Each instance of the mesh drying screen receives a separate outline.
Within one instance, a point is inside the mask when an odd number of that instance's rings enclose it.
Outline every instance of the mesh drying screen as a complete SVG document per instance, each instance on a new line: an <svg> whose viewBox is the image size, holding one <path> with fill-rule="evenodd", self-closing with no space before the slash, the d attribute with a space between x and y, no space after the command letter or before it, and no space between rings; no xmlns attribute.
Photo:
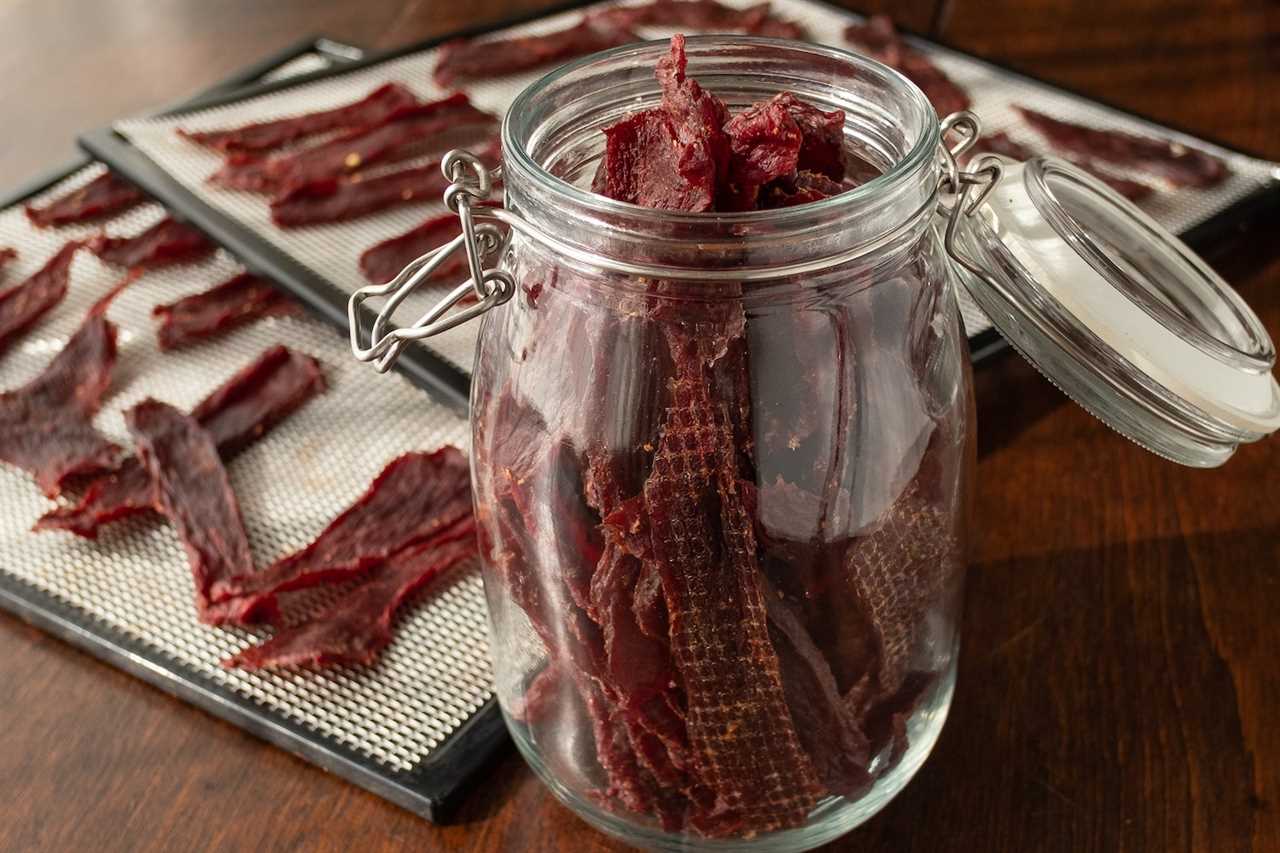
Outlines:
<svg viewBox="0 0 1280 853"><path fill-rule="evenodd" d="M108 526L96 543L59 533L32 533L29 527L50 506L25 475L0 469L0 572L14 576L65 603L89 622L122 632L171 664L179 665L393 771L410 771L483 706L491 692L484 599L476 566L453 572L431 587L407 614L379 665L368 670L338 669L327 672L246 673L221 669L218 662L256 639L251 632L208 628L196 622L186 558L170 527L157 519L129 520ZM330 388L229 464L228 471L240 501L254 554L260 564L306 544L397 454L451 443L467 447L467 424L394 374L372 382L367 367L351 360L342 335L318 321L300 318L268 319L200 346L161 355L156 346L151 306L206 289L241 270L233 259L222 252L203 262L150 272L119 296L108 315L120 328L120 355L110 396L96 422L103 431L129 446L121 412L149 395L187 409L266 348L280 342L321 359ZM65 301L0 360L0 387L12 388L36 374L76 328L89 307L121 274L82 250L73 264L70 291ZM79 226L48 231L32 228L20 208L0 212L0 246L12 246L21 253L5 279L11 283L35 270L68 239L91 236L100 226ZM111 234L135 234L164 215L159 205L146 204L108 223ZM76 173L33 201L58 195L96 177L104 167L95 164ZM323 594L309 604L323 606Z"/></svg>
<svg viewBox="0 0 1280 853"><path fill-rule="evenodd" d="M427 98L442 94L431 78L435 51L427 50L358 71L249 100L172 119L119 121L116 126L132 143L205 202L236 219L347 293L364 283L357 267L358 254L365 248L413 226L427 214L444 212L439 204L414 205L349 223L283 230L272 225L262 197L209 187L204 180L221 164L218 155L184 141L173 132L176 127L210 128L307 112L358 99L379 83L397 79ZM1005 130L1020 141L1035 145L1035 135L1015 121L1012 104L1029 104L1066 120L1147 133L1154 127L1132 117L999 70L961 54L925 45L924 49L971 94L975 108L989 131ZM1278 177L1275 165L1195 142L1227 159L1234 174L1212 189L1157 193L1144 208L1175 233L1204 221ZM806 0L772 0L777 13L803 23L818 42L845 47L841 30L857 16ZM480 107L501 114L514 97L542 72L534 72L471 85L467 91ZM470 371L477 324L472 322L425 343L463 371ZM558 29L577 19L581 13L574 10L503 31L529 33ZM989 322L964 295L962 307L970 335L990 328ZM403 316L413 316L446 288L406 304ZM669 35L669 31L646 29L643 34L650 37ZM732 5L749 6L756 0L725 0ZM1179 136L1163 128L1157 131L1166 136Z"/></svg>

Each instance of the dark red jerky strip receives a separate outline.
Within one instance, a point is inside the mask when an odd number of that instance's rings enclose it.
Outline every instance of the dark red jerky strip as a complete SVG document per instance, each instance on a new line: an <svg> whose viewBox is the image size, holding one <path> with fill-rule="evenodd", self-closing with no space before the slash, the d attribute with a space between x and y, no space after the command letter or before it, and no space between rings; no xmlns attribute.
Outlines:
<svg viewBox="0 0 1280 853"><path fill-rule="evenodd" d="M10 247L0 247L0 272L2 272L7 265L18 257L18 251Z"/></svg>
<svg viewBox="0 0 1280 853"><path fill-rule="evenodd" d="M447 213L429 219L407 232L374 245L361 254L359 261L361 271L368 281L378 284L390 281L411 262L426 253L445 244L462 233L458 215ZM464 252L456 251L432 273L431 281L447 281L453 284L460 283L460 279L453 281L466 269L466 258Z"/></svg>
<svg viewBox="0 0 1280 853"><path fill-rule="evenodd" d="M217 581L251 572L254 564L237 501L211 436L194 418L156 400L145 400L125 413L125 421L135 441L138 456L150 476L156 508L172 522L184 546L195 585L196 602L201 621L216 625L220 620L207 610L209 588Z"/></svg>
<svg viewBox="0 0 1280 853"><path fill-rule="evenodd" d="M39 270L24 281L0 293L0 352L6 350L19 336L33 325L64 298L68 289L72 262L76 253L82 244L78 242L70 242L65 245Z"/></svg>
<svg viewBox="0 0 1280 853"><path fill-rule="evenodd" d="M443 99L398 110L376 125L351 131L329 141L293 152L268 157L237 155L229 158L224 166L209 178L209 182L228 188L259 192L280 193L309 182L356 172L375 164L395 162L416 155L435 138L459 128L491 126L496 120L493 116L474 107L465 94L457 93Z"/></svg>
<svg viewBox="0 0 1280 853"><path fill-rule="evenodd" d="M1222 160L1203 151L1174 142L1112 130L1084 126L1060 120L1024 107L1016 107L1019 113L1057 148L1087 158L1094 159L1162 176L1176 187L1210 187L1220 182L1231 172Z"/></svg>
<svg viewBox="0 0 1280 853"><path fill-rule="evenodd" d="M791 177L778 180L761 190L759 197L759 209L770 209L786 207L818 201L838 194L852 188L852 186L836 182L819 173L803 171Z"/></svg>
<svg viewBox="0 0 1280 853"><path fill-rule="evenodd" d="M1102 181L1127 199L1134 201L1140 200L1152 194L1153 188L1147 184L1109 174L1094 160L1069 152L1065 152L1063 158ZM1020 162L1030 159L1035 153L1032 149L1014 140L1002 131L981 137L970 152L962 159L967 162L976 154L985 153L999 154Z"/></svg>
<svg viewBox="0 0 1280 853"><path fill-rule="evenodd" d="M449 184L441 169L441 161L437 159L425 165L369 178L359 174L344 178L330 177L298 186L271 202L270 209L273 222L284 228L316 224L341 222L411 203L430 200L438 201ZM476 153L492 168L499 161L500 143L494 139Z"/></svg>
<svg viewBox="0 0 1280 853"><path fill-rule="evenodd" d="M448 89L460 82L482 80L534 69L552 63L564 61L640 40L630 29L604 20L587 18L568 28L538 35L479 40L464 39L451 41L441 47L434 71L435 82Z"/></svg>
<svg viewBox="0 0 1280 853"><path fill-rule="evenodd" d="M968 109L971 104L968 95L928 58L904 43L887 15L873 15L866 23L849 25L844 32L846 40L874 58L898 70L921 88L941 118L957 111Z"/></svg>
<svg viewBox="0 0 1280 853"><path fill-rule="evenodd" d="M809 36L803 25L773 16L769 2L764 2L745 8L728 7L714 0L653 0L637 4L614 7L591 16L624 27L646 26L695 29L713 32L743 32L748 34L790 39L803 40Z"/></svg>
<svg viewBox="0 0 1280 853"><path fill-rule="evenodd" d="M53 227L86 222L118 214L146 200L147 196L132 184L111 172L107 171L84 186L52 201L43 207L25 206L25 212L30 222L39 227Z"/></svg>
<svg viewBox="0 0 1280 853"><path fill-rule="evenodd" d="M430 538L471 513L469 468L466 456L456 448L448 445L433 453L408 453L390 463L356 502L332 521L309 546L282 559L258 573L220 579L210 591L214 602L233 602L235 621L251 621L274 610L277 593L353 578L407 546Z"/></svg>
<svg viewBox="0 0 1280 853"><path fill-rule="evenodd" d="M29 472L46 495L56 497L68 479L117 467L123 450L96 430L91 423L108 388L116 357L117 328L106 320L101 311L94 311L39 376L19 389L0 394L0 460Z"/></svg>
<svg viewBox="0 0 1280 853"><path fill-rule="evenodd" d="M264 643L247 648L222 663L224 667L251 670L288 666L372 665L393 638L393 622L396 612L416 593L447 571L476 554L474 521L465 517L431 540L402 549L374 569L334 605L310 618L304 623L282 629Z"/></svg>
<svg viewBox="0 0 1280 853"><path fill-rule="evenodd" d="M293 352L280 345L267 350L256 360L233 376L192 410L191 414L212 437L223 460L227 462L326 387L319 363L310 356ZM92 539L103 524L152 509L150 477L135 456L125 460L118 470L92 479L78 503L53 509L36 523L34 530L64 530Z"/></svg>
<svg viewBox="0 0 1280 853"><path fill-rule="evenodd" d="M213 337L263 317L294 313L300 309L297 303L266 279L250 273L243 273L206 291L189 296L170 304L156 305L152 314L161 320L156 337L161 350L172 350Z"/></svg>
<svg viewBox="0 0 1280 853"><path fill-rule="evenodd" d="M796 173L802 141L801 129L784 104L776 98L753 106L733 117L723 128L730 139L731 154L727 178L716 204L718 210L736 211L755 210L758 205L758 194L761 187L775 180Z"/></svg>
<svg viewBox="0 0 1280 853"><path fill-rule="evenodd" d="M177 130L180 135L205 146L228 153L256 152L277 148L307 136L337 130L376 125L398 110L418 104L418 100L415 94L399 82L391 82L377 88L360 100L337 108L232 128L203 131Z"/></svg>
<svg viewBox="0 0 1280 853"><path fill-rule="evenodd" d="M192 261L211 253L216 247L194 226L166 217L140 234L130 237L110 237L103 235L94 238L89 244L92 251L105 262L131 269L151 269L173 263Z"/></svg>

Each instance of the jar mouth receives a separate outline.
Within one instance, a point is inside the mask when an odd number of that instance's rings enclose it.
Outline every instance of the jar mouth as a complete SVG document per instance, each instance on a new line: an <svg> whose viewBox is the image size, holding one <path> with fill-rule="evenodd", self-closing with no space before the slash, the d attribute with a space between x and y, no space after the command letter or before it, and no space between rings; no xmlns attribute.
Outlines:
<svg viewBox="0 0 1280 853"><path fill-rule="evenodd" d="M580 58L555 69L527 87L516 98L504 117L501 130L504 164L510 182L514 175L536 182L567 203L627 219L641 226L646 222L695 229L714 221L718 227L744 227L767 222L773 228L785 228L789 222L800 223L824 216L839 216L887 195L935 161L940 138L939 123L935 110L922 91L901 73L873 59L837 48L766 37L709 35L688 37L686 43L690 78L699 80L698 59L717 50L732 49L743 52L783 51L808 59L813 67L841 67L897 96L919 133L904 154L870 180L844 192L816 201L790 207L754 211L698 213L649 208L605 197L578 186L549 170L529 152L530 129L520 124L538 113L537 104L552 92L594 66L627 65L649 75L652 96L657 96L660 88L651 71L670 45L666 39L626 45ZM714 84L704 83L705 88L720 96ZM795 79L797 86L805 79L798 70ZM636 102L636 110L651 104ZM839 108L819 102L823 109Z"/></svg>

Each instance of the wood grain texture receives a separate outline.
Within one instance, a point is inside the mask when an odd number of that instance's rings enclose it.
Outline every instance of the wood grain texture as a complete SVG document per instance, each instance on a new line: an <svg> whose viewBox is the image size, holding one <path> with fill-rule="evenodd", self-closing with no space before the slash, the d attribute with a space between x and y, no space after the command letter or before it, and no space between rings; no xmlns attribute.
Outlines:
<svg viewBox="0 0 1280 853"><path fill-rule="evenodd" d="M1154 458L1075 408L1017 358L1007 357L977 372L981 446L976 545L967 594L961 676L951 718L931 759L902 795L864 827L831 847L843 851L1280 851L1280 573L1280 440L1247 447L1224 469L1192 472ZM5 851L619 850L556 804L512 753L494 768L449 828L430 825L7 617L0 617L0 840ZM535 0L313 2L305 0L136 3L132 0L1 0L0 11L0 114L7 118L0 170L10 184L61 161L75 132L184 95L310 32L383 48L549 4ZM905 26L924 32L934 23L945 41L1183 126L1280 158L1280 7L1268 0L1037 2L955 0L895 5ZM1274 219L1214 253L1214 260L1280 338L1280 272Z"/></svg>

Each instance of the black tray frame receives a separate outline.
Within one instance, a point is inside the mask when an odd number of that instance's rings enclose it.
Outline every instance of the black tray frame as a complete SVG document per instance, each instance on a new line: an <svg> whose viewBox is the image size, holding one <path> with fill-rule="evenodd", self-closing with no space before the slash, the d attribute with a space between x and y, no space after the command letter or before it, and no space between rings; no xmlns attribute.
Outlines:
<svg viewBox="0 0 1280 853"><path fill-rule="evenodd" d="M509 741L496 701L490 699L425 760L407 772L390 771L359 752L326 739L311 730L220 685L192 669L155 652L145 644L87 616L83 611L12 575L0 574L0 608L109 664L199 708L433 822L446 822L456 809L469 782L503 752ZM358 49L323 37L307 37L239 71L174 109L226 97L291 60L308 53L321 53L340 63L351 63L364 53ZM94 162L87 156L72 161L0 197L0 210L20 204Z"/></svg>

